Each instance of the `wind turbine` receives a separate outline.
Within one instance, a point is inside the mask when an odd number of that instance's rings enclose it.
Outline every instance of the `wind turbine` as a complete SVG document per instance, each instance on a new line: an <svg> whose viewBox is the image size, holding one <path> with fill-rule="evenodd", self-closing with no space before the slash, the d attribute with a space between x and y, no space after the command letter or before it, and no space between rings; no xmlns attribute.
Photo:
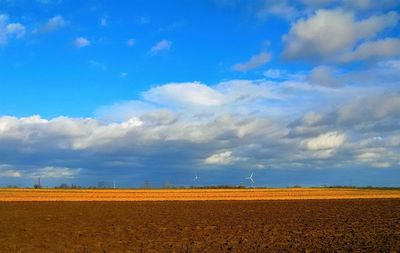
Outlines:
<svg viewBox="0 0 400 253"><path fill-rule="evenodd" d="M253 175L253 171L250 176L245 178L246 179L250 180L254 185Z"/></svg>
<svg viewBox="0 0 400 253"><path fill-rule="evenodd" d="M197 181L199 178L197 174L195 174L195 176L193 180L193 181Z"/></svg>

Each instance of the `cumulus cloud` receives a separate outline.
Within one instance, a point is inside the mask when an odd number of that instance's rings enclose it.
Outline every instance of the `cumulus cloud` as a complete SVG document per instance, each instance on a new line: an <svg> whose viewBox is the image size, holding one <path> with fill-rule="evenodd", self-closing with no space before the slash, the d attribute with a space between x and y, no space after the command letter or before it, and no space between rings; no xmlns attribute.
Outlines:
<svg viewBox="0 0 400 253"><path fill-rule="evenodd" d="M292 131L299 134L307 132L302 131L303 127L306 129L311 130L315 127L317 130L322 131L333 128L346 129L357 129L357 131L374 133L376 131L393 131L397 129L399 125L397 118L400 116L400 92L397 90L392 90L381 93L353 98L348 102L336 109L323 114L319 113L306 114L302 119L293 123L292 127Z"/></svg>
<svg viewBox="0 0 400 253"><path fill-rule="evenodd" d="M79 174L80 169L75 169L58 167L46 166L47 167L40 168L38 169L34 172L29 175L32 177L51 178L73 178L77 175Z"/></svg>
<svg viewBox="0 0 400 253"><path fill-rule="evenodd" d="M319 65L315 67L308 72L304 72L303 74L292 73L288 73L280 79L283 79L288 77L299 80L306 80L316 88L328 88L335 89L338 91L344 87L349 86L364 88L362 92L367 95L369 89L379 89L380 84L384 84L387 86L395 87L399 84L400 72L400 65L398 60L378 60L378 57L374 57L372 62L366 66L359 68L355 68L351 70L342 67L331 65ZM371 49L371 54L374 52Z"/></svg>
<svg viewBox="0 0 400 253"><path fill-rule="evenodd" d="M246 159L243 158L235 157L231 151L227 151L225 152L217 153L212 155L208 157L204 160L204 163L210 165L228 165L238 161L242 161Z"/></svg>
<svg viewBox="0 0 400 253"><path fill-rule="evenodd" d="M61 28L62 28L67 25L67 21L61 16L59 15L51 18L47 21L47 23L38 28L33 31L33 33L41 34L42 33L47 33L52 32Z"/></svg>
<svg viewBox="0 0 400 253"><path fill-rule="evenodd" d="M395 27L399 19L399 15L395 12L389 12L385 14L372 16L359 20L356 19L354 13L338 9L330 10L316 10L315 14L308 18L303 18L292 24L289 33L283 36L283 40L285 44L283 55L284 59L297 60L306 60L339 61L347 54L352 53L353 48L361 41L370 40L374 38L385 29Z"/></svg>
<svg viewBox="0 0 400 253"><path fill-rule="evenodd" d="M76 38L73 42L73 44L78 48L83 48L91 45L91 42L87 39L83 37L80 37Z"/></svg>
<svg viewBox="0 0 400 253"><path fill-rule="evenodd" d="M400 114L400 108L398 102L400 100L399 91L393 90L381 93L366 95L359 98L352 99L338 108L329 111L316 113L308 113L300 119L289 124L289 137L300 141L302 147L309 150L308 156L320 159L335 159L338 166L360 166L374 168L393 167L398 161L399 148L396 144L396 142L400 127L398 119Z"/></svg>
<svg viewBox="0 0 400 253"><path fill-rule="evenodd" d="M286 77L288 73L284 70L278 69L269 69L265 71L264 70L263 74L265 77L275 79L281 79Z"/></svg>
<svg viewBox="0 0 400 253"><path fill-rule="evenodd" d="M238 71L244 72L247 71L257 68L265 64L271 59L271 55L268 53L266 52L262 52L258 54L251 57L248 61L241 63L235 64L232 68L233 70Z"/></svg>
<svg viewBox="0 0 400 253"><path fill-rule="evenodd" d="M394 0L384 0L380 1L368 0L303 0L302 2L307 6L316 8L327 7L338 7L347 9L360 11L377 10L384 10L394 8L400 5L398 1Z"/></svg>
<svg viewBox="0 0 400 253"><path fill-rule="evenodd" d="M375 41L371 41L365 42L358 46L354 51L346 53L347 54L342 55L340 61L347 62L351 61L370 60L378 60L382 59L395 57L400 56L400 39L396 38L386 38Z"/></svg>
<svg viewBox="0 0 400 253"><path fill-rule="evenodd" d="M218 92L207 86L198 82L191 83L173 83L155 87L143 94L145 99L151 101L159 103L166 103L170 104L174 103L180 105L185 105L214 106L222 104L222 95Z"/></svg>
<svg viewBox="0 0 400 253"><path fill-rule="evenodd" d="M1 177L10 178L17 178L22 177L22 176L21 172L7 165L0 165L0 175Z"/></svg>
<svg viewBox="0 0 400 253"><path fill-rule="evenodd" d="M16 36L16 38L20 38L24 36L26 30L24 26L19 23L12 23L7 25L7 33Z"/></svg>
<svg viewBox="0 0 400 253"><path fill-rule="evenodd" d="M137 117L158 109L167 109L175 112L186 111L191 113L185 113L186 116L190 115L199 119L205 117L222 113L238 113L249 114L260 113L265 114L279 112L276 102L288 99L288 95L280 89L292 89L285 85L277 86L276 83L263 80L254 81L244 80L229 80L210 86L199 82L177 83L169 83L153 87L141 94L141 100L123 101L110 105L99 108L95 114L98 118L106 122L113 121L119 122L133 117ZM265 103L271 103L270 108L266 109L262 104Z"/></svg>
<svg viewBox="0 0 400 253"><path fill-rule="evenodd" d="M343 81L339 76L339 72L336 68L328 66L322 65L321 65L312 69L309 79L311 84L329 87L339 87L344 85Z"/></svg>
<svg viewBox="0 0 400 253"><path fill-rule="evenodd" d="M172 45L172 42L168 40L162 40L158 42L150 49L150 54L153 55L155 55L163 51L166 51L170 49Z"/></svg>
<svg viewBox="0 0 400 253"><path fill-rule="evenodd" d="M274 15L282 17L289 20L293 19L297 16L299 15L299 10L289 4L286 0L276 1L271 1L268 0L264 1L263 5L257 12L257 17L262 18L264 18L270 15Z"/></svg>
<svg viewBox="0 0 400 253"><path fill-rule="evenodd" d="M7 44L8 40L11 38L17 38L17 39L21 38L25 35L26 31L26 28L20 23L10 23L9 21L9 17L6 15L0 15L0 46L3 45Z"/></svg>
<svg viewBox="0 0 400 253"><path fill-rule="evenodd" d="M344 143L346 138L345 134L336 132L328 132L330 133L325 133L313 138L308 139L303 141L302 144L307 148L311 150L330 149L335 149L340 147Z"/></svg>
<svg viewBox="0 0 400 253"><path fill-rule="evenodd" d="M392 167L398 162L400 128L398 120L400 115L399 92L393 91L354 99L359 92L343 86L344 92L311 87L307 88L284 81L277 83L268 81L230 80L210 86L198 82L163 84L144 92L139 100L122 102L100 108L92 118L79 118L61 117L46 119L39 116L20 118L9 116L0 116L0 164L6 164L10 167L0 169L1 173L29 178L36 176L52 178L80 178L109 175L117 171L124 175L143 177L148 173L174 173L212 168L233 169L270 168L274 169L305 168L367 167L371 168ZM345 102L335 109L318 111L315 105L299 109L305 104L297 95L301 91L305 100L309 99L308 92L324 101L337 92ZM277 114L270 113L277 104L281 104ZM296 108L294 115L291 108Z"/></svg>

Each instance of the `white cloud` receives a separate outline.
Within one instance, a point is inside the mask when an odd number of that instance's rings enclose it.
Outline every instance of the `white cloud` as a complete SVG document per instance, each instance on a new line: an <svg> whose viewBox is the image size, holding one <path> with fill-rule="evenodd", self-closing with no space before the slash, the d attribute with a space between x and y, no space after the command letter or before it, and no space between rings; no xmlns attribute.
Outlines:
<svg viewBox="0 0 400 253"><path fill-rule="evenodd" d="M305 140L302 142L303 146L304 146L311 150L336 149L342 146L344 143L346 139L346 135L342 133L334 132L329 132L320 135L316 137Z"/></svg>
<svg viewBox="0 0 400 253"><path fill-rule="evenodd" d="M161 86L155 87L143 94L144 98L149 101L166 104L186 105L199 106L216 106L222 104L222 95L218 92L207 86L198 82L193 82L191 83L176 83L166 84Z"/></svg>
<svg viewBox="0 0 400 253"><path fill-rule="evenodd" d="M383 0L379 1L371 0L304 0L302 1L305 5L317 8L326 7L337 7L352 10L360 11L377 10L381 10L392 9L400 5L397 0Z"/></svg>
<svg viewBox="0 0 400 253"><path fill-rule="evenodd" d="M359 10L384 9L395 8L400 5L398 1L396 0L383 0L379 1L371 0L345 0L344 3L344 7L348 7L353 8Z"/></svg>
<svg viewBox="0 0 400 253"><path fill-rule="evenodd" d="M273 79L280 79L287 75L287 72L283 70L279 69L269 69L265 71L264 70L263 75L266 77Z"/></svg>
<svg viewBox="0 0 400 253"><path fill-rule="evenodd" d="M0 171L0 176L5 177L22 177L22 175L19 171L15 170L2 170L4 171Z"/></svg>
<svg viewBox="0 0 400 253"><path fill-rule="evenodd" d="M287 96L280 94L274 83L270 83L262 80L261 81L233 80L222 82L214 86L209 86L199 82L181 83L170 83L154 87L142 94L143 100L153 103L173 108L191 108L191 110L206 110L210 107L216 108L213 110L246 110L246 108L251 108L262 101L268 100L280 100Z"/></svg>
<svg viewBox="0 0 400 253"><path fill-rule="evenodd" d="M37 170L29 175L32 177L51 178L73 178L77 176L81 170L82 169L75 169L59 167L46 166Z"/></svg>
<svg viewBox="0 0 400 253"><path fill-rule="evenodd" d="M8 24L6 28L7 28L7 33L13 35L14 35L18 38L20 38L24 36L26 30L24 26L19 23L10 23L12 24Z"/></svg>
<svg viewBox="0 0 400 253"><path fill-rule="evenodd" d="M286 0L274 1L267 0L265 1L264 2L264 6L258 10L257 15L257 17L262 18L264 18L270 15L276 15L287 19L290 20L296 17L297 16L299 11L294 7L289 4Z"/></svg>
<svg viewBox="0 0 400 253"><path fill-rule="evenodd" d="M396 118L396 116L400 116L400 91L395 91L393 92L387 92L370 97L355 98L349 103L341 107L336 114L337 116L337 121L344 124L346 123L349 124L355 122L363 121L374 122L380 121L385 118Z"/></svg>
<svg viewBox="0 0 400 253"><path fill-rule="evenodd" d="M379 61L378 66L386 69L392 69L399 72L400 74L400 60L389 60L387 61L380 62Z"/></svg>
<svg viewBox="0 0 400 253"><path fill-rule="evenodd" d="M396 154L392 154L392 151L385 148L372 147L368 148L361 148L355 155L355 161L359 162L368 166L369 166L377 168L385 168L392 167L396 162L398 155Z"/></svg>
<svg viewBox="0 0 400 253"><path fill-rule="evenodd" d="M37 34L44 33L52 32L54 31L64 27L67 25L67 22L62 16L58 15L59 16L55 16L49 19L47 23L40 27L34 30L33 33L39 33Z"/></svg>
<svg viewBox="0 0 400 253"><path fill-rule="evenodd" d="M172 45L172 42L167 40L162 40L158 42L150 49L150 54L153 55L155 55L163 51L166 51L170 49Z"/></svg>
<svg viewBox="0 0 400 253"><path fill-rule="evenodd" d="M8 40L11 38L17 38L17 39L21 38L25 35L26 29L21 23L10 23L9 21L9 17L6 15L0 15L0 46L3 45L7 44Z"/></svg>
<svg viewBox="0 0 400 253"><path fill-rule="evenodd" d="M74 40L74 45L78 48L83 48L89 46L90 46L91 42L87 39L83 37L79 37Z"/></svg>
<svg viewBox="0 0 400 253"><path fill-rule="evenodd" d="M96 118L81 118L59 117L47 120L39 116L21 118L6 116L0 117L0 164L10 164L8 168L2 170L15 170L23 177L37 176L60 177L80 177L114 173L118 168L134 175L137 170L149 173L165 169L172 173L189 168L194 169L211 168L252 168L262 165L275 169L295 168L369 167L392 166L398 162L400 128L398 118L400 114L399 93L394 92L359 100L354 97L361 92L344 86L343 91L309 86L302 83L240 80L229 80L212 86L196 82L167 84L158 86L145 92L140 101L127 101L100 108L95 114ZM304 101L321 99L324 103L337 95L337 101L345 102L335 110L313 104L307 108ZM375 158L363 153L375 153L380 155ZM381 140L373 140L374 136L381 136ZM385 65L397 65L394 61ZM86 168L79 171L74 168ZM301 91L302 97L296 95Z"/></svg>
<svg viewBox="0 0 400 253"><path fill-rule="evenodd" d="M387 38L374 41L368 41L363 43L357 47L354 51L347 53L342 56L340 60L344 62L364 60L378 60L382 59L395 57L400 56L400 39L396 38Z"/></svg>
<svg viewBox="0 0 400 253"><path fill-rule="evenodd" d="M396 27L400 16L395 12L389 12L385 14L373 16L360 20L357 20L352 12L345 11L338 9L334 10L317 10L315 14L307 19L301 19L293 23L289 33L283 36L283 40L285 44L283 55L284 58L294 60L298 59L309 60L314 60L337 61L346 53L351 52L357 42L367 39L371 39L377 36L381 32L387 28Z"/></svg>
<svg viewBox="0 0 400 253"><path fill-rule="evenodd" d="M257 68L263 65L268 62L271 58L271 56L269 53L265 52L262 52L258 54L251 57L248 61L241 63L235 64L232 68L233 70L238 71L244 72L250 70Z"/></svg>
<svg viewBox="0 0 400 253"><path fill-rule="evenodd" d="M264 71L263 74L266 78L270 79L281 80L303 81L306 77L307 72L300 71L296 72L290 72L286 70L282 69L278 69L272 68Z"/></svg>
<svg viewBox="0 0 400 253"><path fill-rule="evenodd" d="M0 177L12 178L16 178L21 177L23 176L21 172L16 169L13 168L7 165L0 165Z"/></svg>
<svg viewBox="0 0 400 253"><path fill-rule="evenodd" d="M243 161L246 159L233 156L231 151L227 151L225 152L217 153L212 155L208 157L204 160L204 163L210 165L229 165L239 161Z"/></svg>
<svg viewBox="0 0 400 253"><path fill-rule="evenodd" d="M321 65L312 69L309 79L312 84L317 85L329 87L335 87L342 86L345 84L341 83L344 81L339 78L338 79L339 72L336 68L328 66L322 65Z"/></svg>

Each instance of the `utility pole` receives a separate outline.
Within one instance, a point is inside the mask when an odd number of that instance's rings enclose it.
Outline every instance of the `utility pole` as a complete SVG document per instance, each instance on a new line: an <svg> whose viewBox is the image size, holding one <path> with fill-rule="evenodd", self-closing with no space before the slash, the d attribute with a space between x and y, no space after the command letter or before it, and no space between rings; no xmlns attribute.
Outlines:
<svg viewBox="0 0 400 253"><path fill-rule="evenodd" d="M40 177L38 177L37 182L34 186L35 189L40 189L41 188L41 184Z"/></svg>

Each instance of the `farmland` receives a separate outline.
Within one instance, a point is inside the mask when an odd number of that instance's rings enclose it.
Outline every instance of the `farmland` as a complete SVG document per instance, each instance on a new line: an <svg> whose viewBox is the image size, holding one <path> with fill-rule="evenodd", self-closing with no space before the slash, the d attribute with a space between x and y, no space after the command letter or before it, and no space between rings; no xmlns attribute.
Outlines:
<svg viewBox="0 0 400 253"><path fill-rule="evenodd" d="M309 188L288 188L284 189L118 189L0 189L0 252L272 252L291 251L295 252L316 251L382 251L387 252L400 250L400 189Z"/></svg>
<svg viewBox="0 0 400 253"><path fill-rule="evenodd" d="M85 201L75 202L0 202L0 252L289 252L400 252L400 199L390 199L355 199L309 200L243 201L161 201L89 202Z"/></svg>
<svg viewBox="0 0 400 253"><path fill-rule="evenodd" d="M112 189L95 190L81 189L77 190L49 189L0 189L0 201L183 201L206 200L296 200L319 199L343 199L400 198L400 190L396 189L391 190L369 189L337 188L285 188L283 189L141 189L134 190Z"/></svg>

